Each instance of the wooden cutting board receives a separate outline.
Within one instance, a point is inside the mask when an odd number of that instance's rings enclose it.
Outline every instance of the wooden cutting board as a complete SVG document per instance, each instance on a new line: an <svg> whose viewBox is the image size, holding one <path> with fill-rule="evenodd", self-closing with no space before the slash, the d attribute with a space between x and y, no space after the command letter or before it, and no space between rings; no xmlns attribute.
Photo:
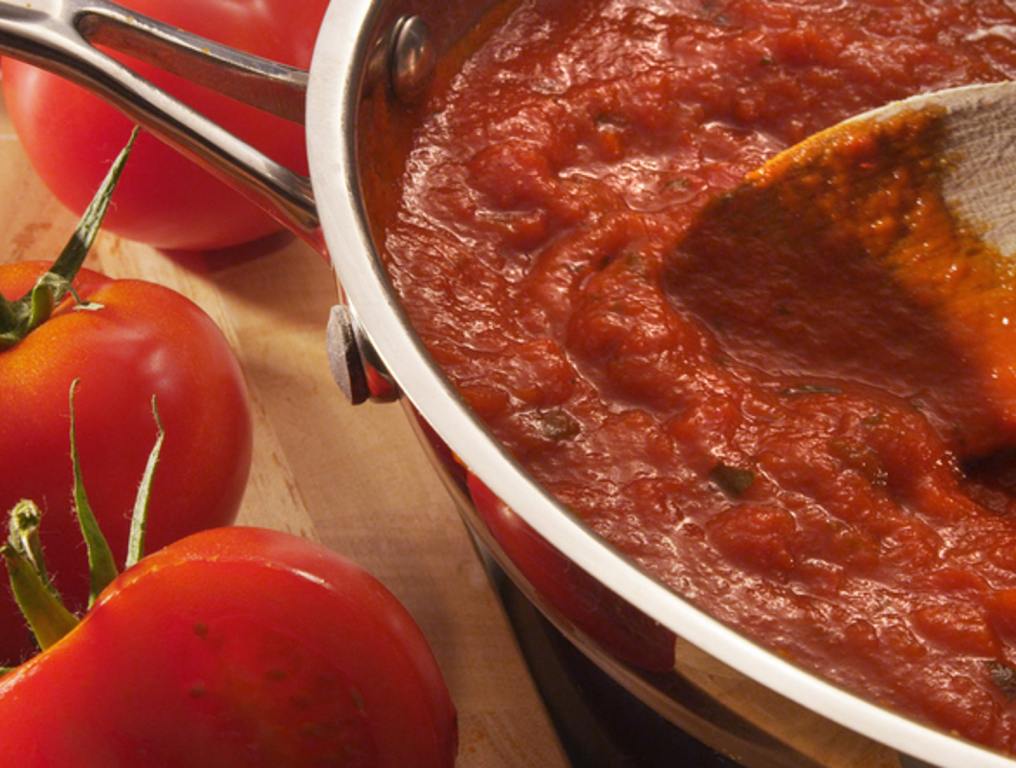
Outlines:
<svg viewBox="0 0 1016 768"><path fill-rule="evenodd" d="M458 709L460 732L459 766L463 768L553 768L567 764L502 612L452 502L425 457L398 405L350 407L331 379L325 353L325 324L337 296L331 272L319 255L285 235L225 252L177 258L103 233L86 265L111 276L147 279L170 287L193 299L218 323L238 355L247 379L254 418L253 470L238 522L292 532L319 541L361 564L387 585L413 614L431 643ZM0 107L0 261L55 258L73 230L76 222L36 179Z"/></svg>

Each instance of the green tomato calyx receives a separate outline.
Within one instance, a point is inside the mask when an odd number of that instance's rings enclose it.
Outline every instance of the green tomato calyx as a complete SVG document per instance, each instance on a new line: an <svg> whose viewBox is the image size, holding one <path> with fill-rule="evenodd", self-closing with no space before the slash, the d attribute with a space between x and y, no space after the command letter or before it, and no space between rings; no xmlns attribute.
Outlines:
<svg viewBox="0 0 1016 768"><path fill-rule="evenodd" d="M34 502L23 499L9 511L9 538L0 544L0 555L4 560L15 599L41 649L48 648L77 626L79 619L67 608L48 575L39 534L42 512ZM74 481L74 507L87 551L90 580L89 609L98 596L119 574L110 548L92 511L85 488L76 441L74 400L79 381L74 379L70 388L70 440L72 469ZM125 567L130 568L143 557L145 536L152 483L165 437L154 395L152 405L157 434L136 497L131 524Z"/></svg>
<svg viewBox="0 0 1016 768"><path fill-rule="evenodd" d="M16 301L0 296L0 351L16 345L33 330L46 321L69 292L80 306L89 304L78 296L72 285L96 237L137 136L139 129L135 128L125 146L117 156L63 251L47 272L42 275L30 291Z"/></svg>

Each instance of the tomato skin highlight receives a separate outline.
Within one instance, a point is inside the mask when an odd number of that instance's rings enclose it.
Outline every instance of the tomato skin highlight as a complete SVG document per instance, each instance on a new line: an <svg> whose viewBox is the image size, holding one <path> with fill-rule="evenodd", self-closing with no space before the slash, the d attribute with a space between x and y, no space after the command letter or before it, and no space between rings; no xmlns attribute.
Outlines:
<svg viewBox="0 0 1016 768"><path fill-rule="evenodd" d="M21 498L36 500L43 512L42 538L53 579L72 608L82 608L87 595L85 556L72 506L72 477L69 453L69 387L74 378L81 379L76 399L77 443L90 502L118 561L123 562L134 496L156 434L150 399L155 395L167 437L153 488L148 545L155 549L203 528L228 524L235 518L245 487L251 461L252 425L242 371L219 329L194 303L167 288L141 281L115 280L83 269L74 283L81 297L102 306L96 310L74 309L70 299L59 305L52 317L15 346L0 353L0 510L6 513ZM0 597L0 660L16 663L35 647L11 597ZM27 291L48 266L40 261L0 265L0 294L12 299Z"/></svg>
<svg viewBox="0 0 1016 768"><path fill-rule="evenodd" d="M202 250L223 248L259 238L282 228L275 220L237 192L151 135L141 134L104 224L104 230L163 249ZM52 193L78 215L85 209L113 157L124 144L133 124L124 114L82 88L49 73L15 60L3 59L3 87L8 113L32 164ZM308 68L318 27L327 5L326 0L239 2L232 0L210 3L200 0L125 0L123 6L219 42L293 66ZM308 173L303 126L247 106L142 63L117 54L118 60L279 162L301 174Z"/></svg>
<svg viewBox="0 0 1016 768"><path fill-rule="evenodd" d="M27 766L72 765L82 768L278 766L297 768L339 765L360 768L440 768L453 765L457 742L455 711L439 669L421 631L391 593L364 570L320 546L287 534L255 528L225 528L200 532L145 558L108 587L81 624L55 645L0 680L0 717L5 724L2 740Z"/></svg>

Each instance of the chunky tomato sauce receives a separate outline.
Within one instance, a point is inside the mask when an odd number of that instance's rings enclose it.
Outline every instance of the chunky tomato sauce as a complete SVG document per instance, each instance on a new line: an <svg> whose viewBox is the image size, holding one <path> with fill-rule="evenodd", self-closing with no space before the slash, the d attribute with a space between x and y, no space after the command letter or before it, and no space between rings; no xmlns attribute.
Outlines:
<svg viewBox="0 0 1016 768"><path fill-rule="evenodd" d="M924 239L902 255L882 253L877 244L915 229L928 209L903 183L849 211L847 232L825 241L791 216L782 220L779 237L743 247L735 229L710 227L719 197L774 153L852 114L919 91L1016 76L1016 9L1001 0L587 0L523 0L439 90L415 139L400 200L384 244L393 279L420 334L465 398L532 473L601 534L676 591L779 653L857 692L988 744L1016 752L1016 396L1003 380L1016 366L1009 316L990 308L1012 306L1012 281L969 300L962 291L941 302L924 289L972 269L966 262L932 265L917 259ZM906 134L935 124L911 120L884 145L859 149L853 177L916 146L934 148L934 133ZM734 217L748 234L775 231L776 217L748 207Z"/></svg>

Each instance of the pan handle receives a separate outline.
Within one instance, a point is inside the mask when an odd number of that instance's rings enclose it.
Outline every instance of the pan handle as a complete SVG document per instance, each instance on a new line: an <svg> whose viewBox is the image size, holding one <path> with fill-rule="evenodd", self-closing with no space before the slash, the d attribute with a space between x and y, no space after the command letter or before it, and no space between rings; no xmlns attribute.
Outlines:
<svg viewBox="0 0 1016 768"><path fill-rule="evenodd" d="M308 72L232 49L149 18L105 0L0 0L0 53L26 61L68 79L100 95L160 139L223 178L323 253L324 249L315 202L309 179L279 164L196 111L183 104L95 47L99 44L147 62L253 106L302 124Z"/></svg>

